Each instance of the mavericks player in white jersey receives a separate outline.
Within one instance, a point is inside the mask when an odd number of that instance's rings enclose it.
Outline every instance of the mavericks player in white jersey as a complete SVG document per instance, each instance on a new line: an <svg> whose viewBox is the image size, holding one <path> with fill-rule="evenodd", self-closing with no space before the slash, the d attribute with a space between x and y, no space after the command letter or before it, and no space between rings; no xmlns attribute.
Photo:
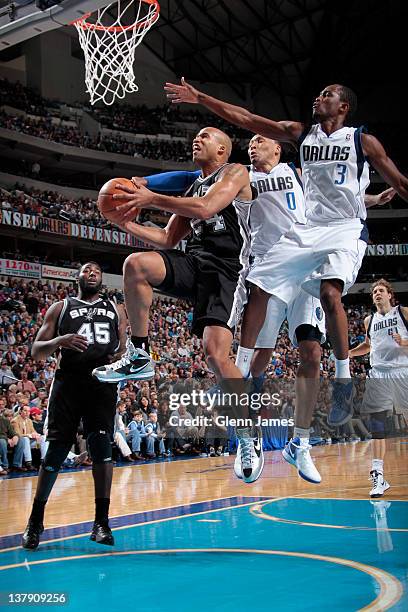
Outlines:
<svg viewBox="0 0 408 612"><path fill-rule="evenodd" d="M352 358L370 353L370 363L372 368L366 383L366 387L361 410L361 414L370 416L370 427L373 438L373 457L370 475L372 482L370 496L374 498L381 497L390 486L384 478L385 439L387 418L392 415L393 408L398 408L402 410L405 418L408 418L408 307L394 306L394 292L390 283L382 278L372 285L372 297L376 312L365 318L364 323L366 331L366 337L363 343L349 351L349 356Z"/></svg>
<svg viewBox="0 0 408 612"><path fill-rule="evenodd" d="M355 281L364 254L367 235L365 230L364 193L368 183L368 157L371 164L404 200L408 201L408 180L396 167L376 138L347 125L357 106L356 96L349 88L338 84L326 86L313 103L313 125L309 127L294 121L274 121L251 113L247 110L224 102L198 91L182 79L181 85L167 83L165 88L172 103L199 103L235 125L281 142L288 142L300 148L306 204L309 213L305 224L296 224L275 246L270 255L270 272L274 279L274 294L288 304L300 286L320 300L326 315L326 324L336 360L336 379L333 390L333 403L328 421L334 426L347 422L352 416L352 391L348 353L348 323L341 299ZM263 324L262 317L252 333L256 338Z"/></svg>
<svg viewBox="0 0 408 612"><path fill-rule="evenodd" d="M245 311L236 362L245 378L251 372L257 393L261 390L265 370L269 362L282 323L287 318L289 326L289 336L294 346L299 346L300 361L297 388L300 398L296 403L294 436L299 448L296 466L301 476L310 482L320 482L321 478L310 457L308 443L304 444L300 450L300 438L308 438L320 373L320 344L325 334L324 316L319 300L298 287L294 297L288 304L273 294L273 280L269 268L269 252L294 223L306 223L303 184L293 164L280 163L281 145L274 140L268 139L258 134L251 139L248 150L251 163L250 172L251 185L257 190L257 197L252 204L250 216L251 236L251 265L245 281L249 284L248 301ZM261 313L265 320L255 344L255 353L252 344L251 331ZM241 454L242 443L240 442L234 467L237 476L242 477ZM260 476L260 469L253 469L249 480L244 477L244 481L251 482ZM316 381L315 390L312 381Z"/></svg>
<svg viewBox="0 0 408 612"><path fill-rule="evenodd" d="M290 446L283 451L284 458L297 468L299 475L309 482L319 483L321 478L310 456L309 433L319 387L321 350L319 345L325 341L325 323L323 310L319 300L296 284L294 298L288 304L274 294L274 278L271 274L268 255L281 237L296 223L306 224L307 212L301 179L293 165L280 163L281 145L277 142L257 134L250 141L248 151L251 163L250 172L251 183L258 194L252 205L250 214L252 263L246 278L250 285L248 305L246 305L236 363L245 377L251 372L256 393L261 391L265 370L269 362L282 322L287 319L289 327L289 336L293 345L299 348L299 363L296 382L295 426L293 439ZM393 196L392 188L376 196L365 195L365 206L371 206L389 201ZM261 331L255 341L252 331L257 325L260 316L265 318ZM241 474L240 453L238 449L235 465L235 473L239 478ZM261 474L258 470L253 470L252 479ZM255 343L255 351L251 348Z"/></svg>

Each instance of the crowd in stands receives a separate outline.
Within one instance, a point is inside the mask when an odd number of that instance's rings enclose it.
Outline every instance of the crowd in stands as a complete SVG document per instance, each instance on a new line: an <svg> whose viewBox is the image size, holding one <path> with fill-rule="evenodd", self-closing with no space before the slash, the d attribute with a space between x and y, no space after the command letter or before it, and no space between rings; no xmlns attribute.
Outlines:
<svg viewBox="0 0 408 612"><path fill-rule="evenodd" d="M0 188L0 205L3 210L13 210L21 213L38 215L43 217L62 218L69 221L99 227L111 227L110 223L101 216L97 207L96 201L90 198L83 197L75 199L71 199L56 191L43 191L32 187L28 187L17 183L14 189L8 190Z"/></svg>
<svg viewBox="0 0 408 612"><path fill-rule="evenodd" d="M247 141L252 136L249 132L226 122L215 115L198 110L167 104L153 108L149 108L145 105L132 106L127 104L98 107L92 109L95 118L105 127L113 130L126 131L137 133L155 134L164 133L174 137L187 135L193 129L210 125L225 131L236 143L243 139ZM192 124L188 130L186 124Z"/></svg>
<svg viewBox="0 0 408 612"><path fill-rule="evenodd" d="M6 79L0 79L0 106L4 105L8 105L32 115L41 116L50 116L52 113L52 109L59 110L60 103L43 98L37 91L32 88L23 86L20 82L11 82Z"/></svg>
<svg viewBox="0 0 408 612"><path fill-rule="evenodd" d="M70 198L57 191L49 190L45 191L22 184L16 183L12 189L7 189L0 187L0 209L52 218L58 218L76 223L104 228L116 228L100 214L96 200L88 197ZM158 225L166 225L170 213L144 210L139 217L139 224L149 220Z"/></svg>
<svg viewBox="0 0 408 612"><path fill-rule="evenodd" d="M129 382L121 389L115 424L115 440L119 460L138 461L158 455L169 456L187 453L198 454L205 451L211 455L220 454L226 447L230 432L220 427L202 431L198 428L185 427L184 420L198 414L197 408L181 405L175 413L179 424L169 426L169 398L171 393L180 393L194 389L206 389L214 385L215 379L206 364L201 342L191 331L193 310L189 302L156 297L152 308L150 333L152 354L156 362L156 373L153 381ZM35 363L29 351L47 310L53 302L75 294L74 284L1 277L0 282L0 350L1 356L0 379L2 390L0 397L0 439L13 440L17 432L17 417L32 420L38 435L30 438L30 448L38 448L38 460L44 452L44 433L41 429L46 411L48 398L56 367L55 357ZM293 382L298 363L298 352L291 346L283 326L267 374L266 388L272 384L290 385L278 415L285 418L293 417ZM313 431L317 439L335 441L370 439L366 422L356 413L351 423L335 431L327 426L327 390L323 384L319 404L314 416ZM351 344L360 343L364 337L363 319L367 312L365 306L352 306L347 310ZM30 449L21 447L16 446L12 467L18 471L34 469L31 460L24 459ZM322 383L333 376L333 364L330 358L330 346L324 345L321 370ZM365 379L368 362L366 358L352 361L352 373L354 377ZM119 292L110 291L109 296L114 299L121 299ZM402 419L394 428L402 431L406 425ZM230 352L232 358L239 339L239 333ZM7 467L3 452L0 459L3 463L0 471ZM78 452L82 458L85 454L79 445ZM11 423L9 430L4 417ZM73 454L72 465L77 465ZM361 393L357 400L361 403Z"/></svg>
<svg viewBox="0 0 408 612"><path fill-rule="evenodd" d="M134 143L119 135L92 136L81 132L78 127L66 124L61 103L43 98L31 88L25 87L19 83L12 83L4 79L0 79L0 107L4 104L26 112L30 116L16 115L0 111L0 126L66 145L92 149L151 159L169 160L182 162L191 160L191 149L189 144L174 138L187 136L198 127L208 123L226 131L240 148L242 138L248 139L249 133L226 123L221 119L211 115L189 110L183 110L166 105L149 108L145 105L132 106L124 104L90 109L88 106L82 107L93 115L103 127L119 131L150 135L163 133L172 137L170 141L146 139L141 143ZM193 124L189 130L176 124Z"/></svg>
<svg viewBox="0 0 408 612"><path fill-rule="evenodd" d="M119 135L102 135L92 136L87 133L82 133L77 127L64 124L61 120L57 123L51 118L15 116L0 111L0 127L16 131L47 140L66 145L144 158L156 160L170 160L180 162L190 161L191 157L191 147L181 140L154 140L146 138L141 142L132 142Z"/></svg>
<svg viewBox="0 0 408 612"><path fill-rule="evenodd" d="M162 132L173 137L188 135L188 129L177 124L192 124L196 126L212 125L226 131L234 139L248 139L250 136L248 132L225 122L220 118L199 109L194 109L166 104L152 108L145 105L115 104L108 106L104 105L91 107L85 104L78 103L72 106L82 108L92 115L102 126L109 129L134 133L156 135ZM7 105L35 116L48 118L55 117L65 118L63 102L44 98L32 88L23 86L19 81L14 83L4 79L0 79L0 106Z"/></svg>

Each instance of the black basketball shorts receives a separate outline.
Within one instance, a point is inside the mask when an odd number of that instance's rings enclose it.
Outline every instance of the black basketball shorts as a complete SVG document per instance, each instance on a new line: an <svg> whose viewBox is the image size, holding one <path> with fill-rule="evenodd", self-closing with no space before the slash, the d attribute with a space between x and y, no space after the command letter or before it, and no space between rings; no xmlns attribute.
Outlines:
<svg viewBox="0 0 408 612"><path fill-rule="evenodd" d="M74 444L81 417L84 425L84 436L94 432L107 432L112 439L117 398L117 386L100 382L89 374L83 376L57 370L52 385L48 406L48 429L47 440L57 440Z"/></svg>
<svg viewBox="0 0 408 612"><path fill-rule="evenodd" d="M163 258L166 268L166 276L164 281L156 288L160 291L174 297L189 299L193 302L194 310L192 330L197 336L202 337L204 327L212 325L224 327L232 331L237 323L235 312L241 311L236 304L239 291L241 265L238 259L223 259L211 254L185 253L175 250L158 251Z"/></svg>

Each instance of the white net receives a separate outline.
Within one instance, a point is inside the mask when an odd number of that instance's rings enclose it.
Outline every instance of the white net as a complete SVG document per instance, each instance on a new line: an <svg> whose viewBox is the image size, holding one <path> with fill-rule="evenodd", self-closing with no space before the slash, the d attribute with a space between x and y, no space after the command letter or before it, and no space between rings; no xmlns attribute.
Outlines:
<svg viewBox="0 0 408 612"><path fill-rule="evenodd" d="M80 43L85 56L85 81L92 105L101 100L107 105L111 105L118 99L123 99L126 94L138 91L133 68L136 48L141 42L144 36L157 20L159 16L159 5L157 0L118 0L92 14L88 14L73 23L78 31Z"/></svg>

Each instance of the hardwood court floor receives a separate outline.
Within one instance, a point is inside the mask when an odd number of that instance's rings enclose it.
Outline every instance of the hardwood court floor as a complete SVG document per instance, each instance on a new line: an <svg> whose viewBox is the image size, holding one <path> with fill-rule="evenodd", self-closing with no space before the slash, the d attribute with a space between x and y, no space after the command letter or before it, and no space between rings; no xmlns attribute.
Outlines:
<svg viewBox="0 0 408 612"><path fill-rule="evenodd" d="M258 481L249 485L237 479L232 471L234 456L228 456L171 461L165 460L154 463L136 464L115 467L114 472L111 509L111 517L237 496L276 498L301 498L368 499L370 484L367 480L371 463L372 442L362 442L355 444L341 444L314 448L312 452L322 477L322 483L318 485L309 484L298 477L295 469L283 460L279 451L267 452L263 475ZM94 508L92 475L90 469L60 473L46 509L45 524L47 528L93 520ZM37 476L0 478L0 536L20 533L24 530L36 486ZM383 499L394 500L408 500L408 438L394 438L386 441L385 476L392 486Z"/></svg>

